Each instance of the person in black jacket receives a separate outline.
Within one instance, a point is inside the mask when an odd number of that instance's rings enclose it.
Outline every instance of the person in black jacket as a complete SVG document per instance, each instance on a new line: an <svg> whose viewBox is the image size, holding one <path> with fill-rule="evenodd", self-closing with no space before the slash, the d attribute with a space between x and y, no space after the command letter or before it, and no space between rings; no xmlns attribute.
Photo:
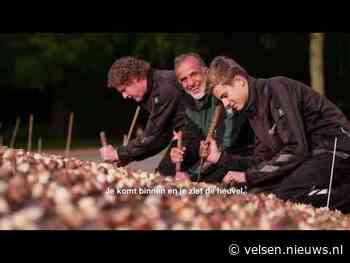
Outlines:
<svg viewBox="0 0 350 263"><path fill-rule="evenodd" d="M172 133L183 127L184 123L184 110L181 98L182 94L173 71L161 70L153 69L149 63L143 60L133 57L123 57L115 61L108 73L108 86L116 90L121 93L124 99L134 99L145 110L149 113L149 116L143 136L130 141L127 146L119 146L115 149L111 144L100 149L101 158L105 161L111 161L125 165L130 162L138 160L142 160L158 153L171 143ZM175 170L174 165L170 160L168 151L156 170L163 175L173 175Z"/></svg>
<svg viewBox="0 0 350 263"><path fill-rule="evenodd" d="M333 178L329 198L329 207L334 208L346 213L350 211L350 123L341 111L331 102L301 82L284 77L275 77L267 79L257 79L249 76L245 70L232 59L220 56L215 58L210 65L208 80L213 95L222 101L225 106L246 114L256 137L256 144L253 158L231 155L218 150L215 141L210 141L208 160L214 163L221 163L228 166L243 162L250 167L244 172L232 170L224 177L224 182L238 185L243 184L249 187L261 187L276 194L280 198L297 202L312 204L317 207L327 206L334 152Z"/></svg>
<svg viewBox="0 0 350 263"><path fill-rule="evenodd" d="M222 103L213 96L207 92L206 84L208 68L202 58L196 53L188 53L177 56L174 65L176 76L184 91L185 121L185 126L183 129L183 148L179 149L176 147L171 148L170 156L174 163L182 162L182 172L178 172L176 178L179 179L190 179L196 181L199 179L206 182L221 182L227 171L224 167L216 165L209 166L205 169L203 169L199 175L200 163L200 158L199 154L200 146L200 141L206 137L212 120L213 114L218 103ZM253 144L253 132L249 133L249 124L247 118L239 114L235 114L231 111L227 111L222 115L222 119L220 127L218 127L215 138L224 151L235 151L242 155L252 154L252 147L248 148L249 144ZM241 171L242 167L235 167Z"/></svg>

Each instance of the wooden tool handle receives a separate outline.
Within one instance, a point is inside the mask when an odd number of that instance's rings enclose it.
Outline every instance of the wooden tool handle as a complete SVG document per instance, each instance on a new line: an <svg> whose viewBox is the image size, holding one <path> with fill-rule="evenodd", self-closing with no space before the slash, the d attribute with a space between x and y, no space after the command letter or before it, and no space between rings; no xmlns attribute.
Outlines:
<svg viewBox="0 0 350 263"><path fill-rule="evenodd" d="M178 134L177 143L177 147L178 149L182 149L183 142L182 139L183 135L182 131L179 131ZM176 163L176 172L180 172L181 170L181 163Z"/></svg>
<svg viewBox="0 0 350 263"><path fill-rule="evenodd" d="M128 142L127 136L125 133L123 136L123 146L127 146Z"/></svg>
<svg viewBox="0 0 350 263"><path fill-rule="evenodd" d="M220 101L216 106L215 111L212 118L208 132L205 142L208 142L211 137L213 137L214 132L219 123L220 118L222 114L224 111L224 107L222 103ZM204 158L202 155L202 153L200 153L201 158L200 161L199 171L198 173L197 182L199 182L201 178L201 174L202 168L204 162Z"/></svg>
<svg viewBox="0 0 350 263"><path fill-rule="evenodd" d="M219 122L221 116L224 111L224 107L222 103L220 103L216 105L215 111L212 118L208 132L206 139L207 142L211 136L212 138L214 133L214 132Z"/></svg>
<svg viewBox="0 0 350 263"><path fill-rule="evenodd" d="M138 105L134 115L131 126L130 126L126 141L126 145L128 144L131 138L131 136L133 132L136 122L137 119L141 108L141 107L139 106Z"/></svg>

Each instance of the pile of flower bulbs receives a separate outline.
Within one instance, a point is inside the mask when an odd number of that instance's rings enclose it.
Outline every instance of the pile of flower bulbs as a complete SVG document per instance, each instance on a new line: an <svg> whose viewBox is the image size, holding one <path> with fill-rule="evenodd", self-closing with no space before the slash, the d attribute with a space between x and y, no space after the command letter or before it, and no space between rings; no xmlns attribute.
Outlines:
<svg viewBox="0 0 350 263"><path fill-rule="evenodd" d="M325 208L315 208L310 205L282 201L271 194L254 194L243 192L234 194L222 185L177 181L170 177L163 177L155 173L137 172L115 167L111 164L82 161L75 158L65 158L61 156L32 153L19 149L0 147L0 229L254 229L350 229L350 216ZM153 192L139 192L148 190Z"/></svg>

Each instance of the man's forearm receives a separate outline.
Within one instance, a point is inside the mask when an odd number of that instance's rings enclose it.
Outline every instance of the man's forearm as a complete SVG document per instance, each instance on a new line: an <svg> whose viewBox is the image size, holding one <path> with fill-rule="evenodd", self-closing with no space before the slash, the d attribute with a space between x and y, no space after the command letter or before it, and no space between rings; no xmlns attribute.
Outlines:
<svg viewBox="0 0 350 263"><path fill-rule="evenodd" d="M132 140L127 146L118 146L117 150L119 158L122 162L129 162L142 160L158 153L162 150L167 147L170 141L170 135L166 137L156 136L151 136L145 137L141 140L137 139Z"/></svg>
<svg viewBox="0 0 350 263"><path fill-rule="evenodd" d="M247 170L253 163L253 157L251 156L241 156L237 154L231 154L226 151L223 151L220 156L219 161L218 159L217 165L222 166L228 170L232 170L243 171Z"/></svg>

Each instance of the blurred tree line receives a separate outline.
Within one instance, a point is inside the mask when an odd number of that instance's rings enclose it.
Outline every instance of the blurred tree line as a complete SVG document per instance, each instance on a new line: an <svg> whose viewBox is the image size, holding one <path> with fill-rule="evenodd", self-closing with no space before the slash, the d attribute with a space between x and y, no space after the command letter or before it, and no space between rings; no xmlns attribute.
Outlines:
<svg viewBox="0 0 350 263"><path fill-rule="evenodd" d="M310 84L310 33L194 33L190 34L158 33L78 33L74 34L40 33L30 34L0 34L0 87L2 91L1 113L0 120L5 128L12 129L17 115L25 119L30 112L34 114L36 122L46 126L50 136L64 136L66 129L69 112L75 112L74 135L83 137L98 136L99 130L105 130L117 136L127 132L135 107L133 102L125 101L114 91L106 88L107 72L112 63L121 56L134 55L150 61L155 68L172 69L174 57L184 52L194 51L200 53L208 64L217 55L233 56L254 77L269 77L279 75L284 75ZM350 113L348 84L350 53L350 34L327 33L324 40L323 59L325 95L338 105L349 117Z"/></svg>

